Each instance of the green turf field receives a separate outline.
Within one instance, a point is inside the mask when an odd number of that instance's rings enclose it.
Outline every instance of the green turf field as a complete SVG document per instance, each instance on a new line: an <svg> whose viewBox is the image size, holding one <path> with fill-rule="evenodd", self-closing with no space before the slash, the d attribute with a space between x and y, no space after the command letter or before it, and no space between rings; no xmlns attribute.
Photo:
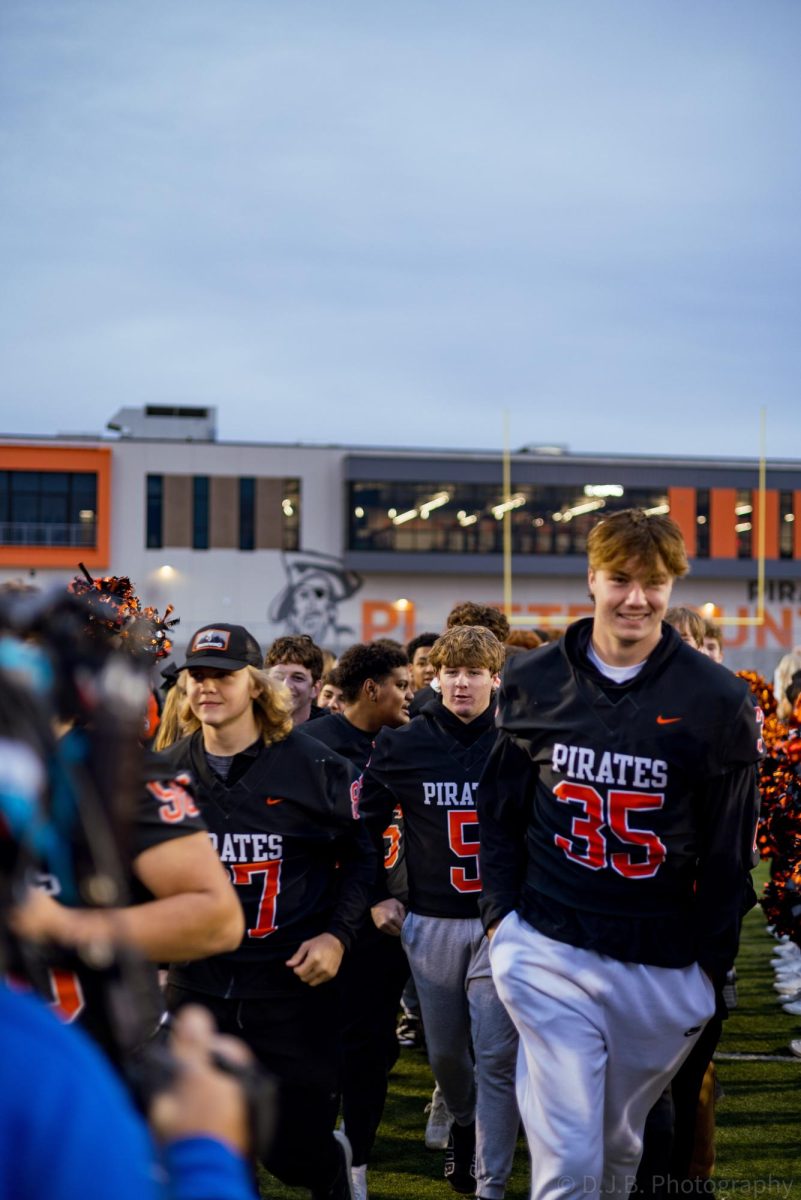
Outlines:
<svg viewBox="0 0 801 1200"><path fill-rule="evenodd" d="M790 1057L787 1047L790 1037L801 1037L801 1019L787 1016L776 1001L770 959L773 942L765 933L761 910L757 909L746 920L737 968L739 1005L726 1023L719 1054L786 1055L786 1061L733 1061L721 1056L717 1064L719 1080L724 1092L717 1109L717 1159L715 1185L717 1194L748 1200L801 1200L801 1060ZM390 1082L390 1094L368 1177L370 1200L433 1200L456 1196L442 1179L442 1154L427 1152L423 1146L424 1109L433 1085L424 1055L404 1049ZM528 1200L526 1149L521 1142L511 1185L506 1193L509 1200ZM285 1188L269 1177L263 1179L263 1195L277 1200L305 1197L306 1191Z"/></svg>

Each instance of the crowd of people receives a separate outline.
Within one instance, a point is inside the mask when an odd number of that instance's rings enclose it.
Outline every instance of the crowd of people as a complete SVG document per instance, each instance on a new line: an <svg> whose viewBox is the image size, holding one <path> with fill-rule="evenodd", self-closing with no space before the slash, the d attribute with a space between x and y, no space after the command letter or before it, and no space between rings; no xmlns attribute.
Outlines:
<svg viewBox="0 0 801 1200"><path fill-rule="evenodd" d="M789 1012L801 1012L801 922L793 898L801 884L801 664L781 681L781 713L765 680L725 669L721 629L688 608L670 608L672 586L689 568L680 532L670 517L626 509L597 523L588 542L588 581L595 613L564 630L513 630L499 609L467 601L454 606L442 631L352 645L335 660L306 633L279 638L264 649L243 625L213 619L192 633L182 658L163 667L163 695L140 748L109 751L107 683L120 659L138 657L145 666L120 687L142 719L148 697L134 685L171 652L172 623L141 607L127 580L76 581L70 611L78 646L104 646L89 687L87 668L52 661L55 636L8 617L0 667L22 695L0 709L7 764L0 775L4 965L15 985L0 988L6 1018L0 1066L8 1155L0 1155L0 1193L18 1196L169 1195L239 1200L255 1192L254 1162L318 1200L368 1200L371 1158L400 1044L423 1040L435 1085L424 1145L444 1151L443 1188L489 1200L505 1196L521 1125L528 1143L533 1200L666 1191L667 1181L705 1180L711 1169L710 1135L698 1146L699 1107L708 1106L713 1053L735 994L734 967L742 918L755 901L751 880L761 794L765 803L758 844L773 861L766 909L778 942L777 981ZM59 809L66 778L78 800L129 793L117 886L96 865L73 881L74 836L44 837L42 815ZM53 1106L25 1124L19 1075L47 1057ZM117 1165L86 1164L85 1144L101 1110ZM74 1030L54 1025L33 990L100 1046L104 1059ZM73 687L32 684L49 668L69 674ZM131 1086L150 1117L149 1131L126 1097ZM35 736L23 719L23 702L39 709ZM54 1136L51 1123L67 1108L73 1118ZM34 817L20 822L21 794Z"/></svg>

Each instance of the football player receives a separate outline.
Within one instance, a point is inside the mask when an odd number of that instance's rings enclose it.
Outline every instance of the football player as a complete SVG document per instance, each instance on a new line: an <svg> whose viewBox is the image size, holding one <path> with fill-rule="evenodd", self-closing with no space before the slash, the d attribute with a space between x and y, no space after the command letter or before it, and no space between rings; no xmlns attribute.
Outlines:
<svg viewBox="0 0 801 1200"><path fill-rule="evenodd" d="M481 880L478 867L478 832L475 795L480 775L495 741L493 693L504 658L504 647L487 628L456 626L439 638L430 653L443 698L432 701L415 720L397 730L385 729L377 736L373 757L365 774L361 812L374 831L382 831L396 806L402 808L409 893L408 911L401 933L419 996L431 1068L454 1120L446 1154L445 1175L454 1190L500 1200L511 1170L519 1119L513 1090L517 1035L494 990L478 908Z"/></svg>
<svg viewBox="0 0 801 1200"><path fill-rule="evenodd" d="M316 1200L351 1200L350 1152L345 1139L332 1134L337 1109L340 1065L336 974L368 907L375 870L375 854L358 818L358 775L347 761L292 727L291 697L261 669L261 651L255 639L242 626L217 623L194 633L182 668L187 701L182 718L192 732L161 756L174 769L190 770L196 782L198 803L221 861L229 872L245 911L245 936L235 952L171 966L166 999L172 1011L189 1002L203 1003L212 1011L222 1031L238 1034L279 1081L279 1116L273 1148L266 1164L285 1184L308 1187Z"/></svg>
<svg viewBox="0 0 801 1200"><path fill-rule="evenodd" d="M689 569L680 530L669 516L626 509L596 524L588 540L588 580L595 607L594 617L574 623L562 639L509 662L498 702L499 739L478 790L484 918L494 979L519 1032L518 1097L530 1147L535 1200L558 1194L566 1200L628 1192L634 1184L646 1114L692 1049L715 1008L715 994L736 954L741 918L748 904L758 794L754 765L762 754L758 717L745 684L687 645L663 622L674 581Z"/></svg>
<svg viewBox="0 0 801 1200"><path fill-rule="evenodd" d="M396 811L384 833L384 859L386 894L377 899L342 967L345 1048L342 1105L344 1123L353 1153L352 1174L355 1200L367 1200L367 1165L385 1104L388 1076L400 1052L394 1031L401 993L410 971L399 938L407 901L406 875L402 849L402 816ZM343 694L344 710L324 717L307 725L304 731L351 761L361 774L368 764L376 736L384 726L393 730L409 723L408 708L412 695L409 663L404 650L386 641L352 645L340 658L336 677Z"/></svg>

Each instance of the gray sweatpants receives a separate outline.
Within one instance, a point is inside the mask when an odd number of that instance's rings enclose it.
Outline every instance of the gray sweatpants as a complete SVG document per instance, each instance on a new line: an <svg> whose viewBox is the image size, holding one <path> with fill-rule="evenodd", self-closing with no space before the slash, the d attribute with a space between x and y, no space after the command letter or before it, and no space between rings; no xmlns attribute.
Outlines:
<svg viewBox="0 0 801 1200"><path fill-rule="evenodd" d="M602 1200L627 1196L633 1188L642 1150L643 1127L650 1109L692 1049L715 1008L714 987L697 963L680 969L625 962L551 939L530 926L513 910L496 927L490 952L499 991L519 1030L518 1094L532 1159L532 1200Z"/></svg>
<svg viewBox="0 0 801 1200"><path fill-rule="evenodd" d="M476 1119L476 1193L491 1200L501 1200L511 1169L519 1125L519 1115L515 1093L515 1076L518 1040L516 1030L497 995L490 971L487 940L479 920L428 917L410 913L403 922L402 937L420 1001L430 1066L457 1124L465 1125Z"/></svg>

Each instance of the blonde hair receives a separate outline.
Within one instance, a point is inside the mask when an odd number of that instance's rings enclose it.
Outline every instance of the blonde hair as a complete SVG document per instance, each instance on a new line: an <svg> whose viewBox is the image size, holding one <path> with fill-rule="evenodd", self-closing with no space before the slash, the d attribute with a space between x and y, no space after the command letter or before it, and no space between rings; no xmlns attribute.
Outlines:
<svg viewBox="0 0 801 1200"><path fill-rule="evenodd" d="M785 723L789 720L793 712L793 706L786 696L786 691L795 673L801 669L801 647L795 646L793 651L783 656L776 668L774 676L774 692L777 703L777 717Z"/></svg>
<svg viewBox="0 0 801 1200"><path fill-rule="evenodd" d="M493 676L500 671L505 659L504 647L492 631L482 626L453 626L434 643L429 656L429 663L438 671L443 667L471 667L488 669Z"/></svg>
<svg viewBox="0 0 801 1200"><path fill-rule="evenodd" d="M257 689L257 693L252 702L254 717L264 743L270 745L284 740L293 729L292 714L292 702L289 690L284 684L272 678L266 670L248 665L244 668L248 673L249 679ZM201 728L201 723L192 710L188 700L184 695L184 702L180 709L180 719L186 733L192 733Z"/></svg>
<svg viewBox="0 0 801 1200"><path fill-rule="evenodd" d="M165 697L155 738L153 744L153 749L159 751L167 749L187 733L181 718L182 707L186 700L181 672L174 686L170 688Z"/></svg>

